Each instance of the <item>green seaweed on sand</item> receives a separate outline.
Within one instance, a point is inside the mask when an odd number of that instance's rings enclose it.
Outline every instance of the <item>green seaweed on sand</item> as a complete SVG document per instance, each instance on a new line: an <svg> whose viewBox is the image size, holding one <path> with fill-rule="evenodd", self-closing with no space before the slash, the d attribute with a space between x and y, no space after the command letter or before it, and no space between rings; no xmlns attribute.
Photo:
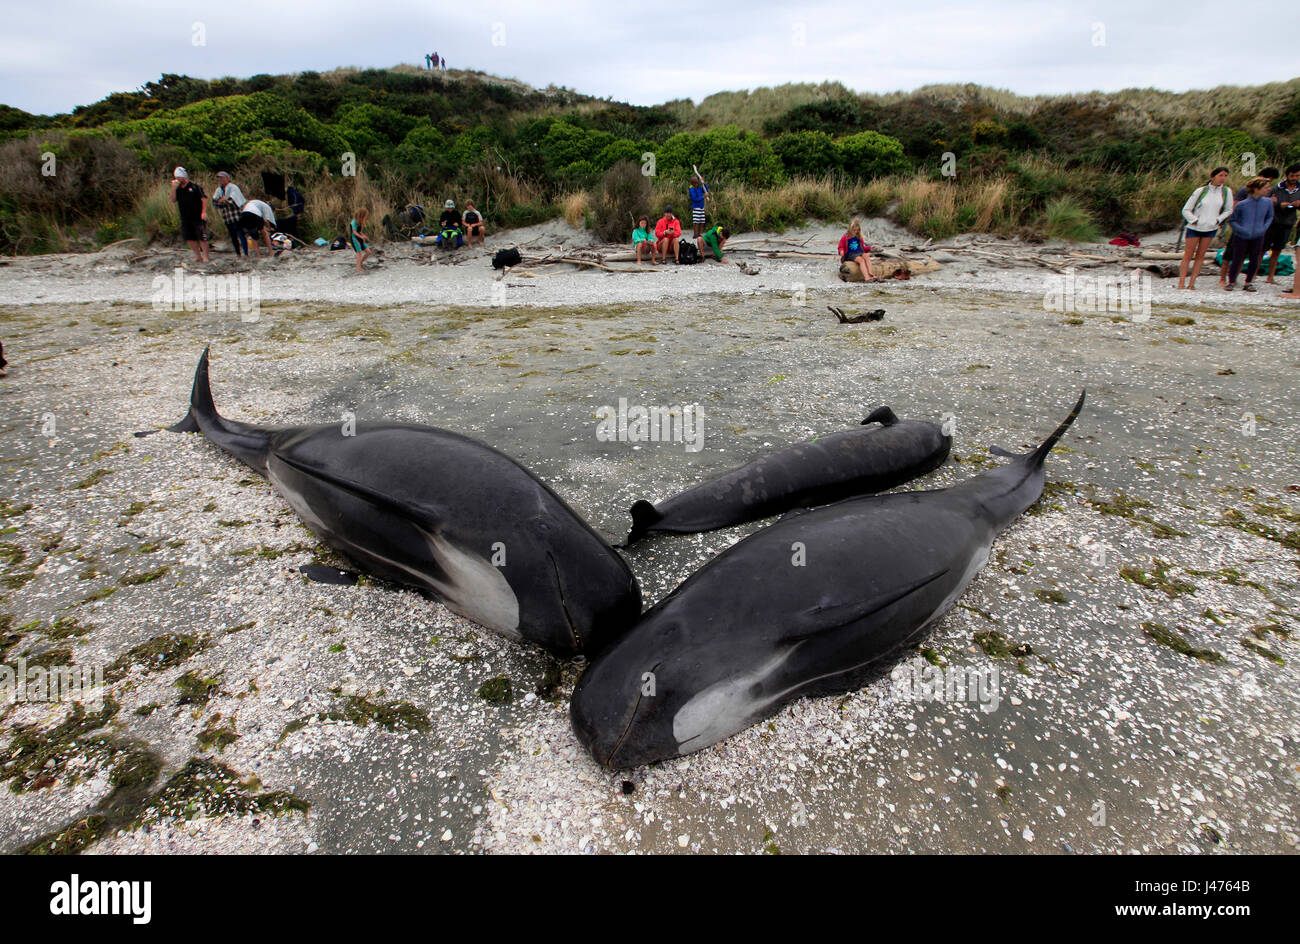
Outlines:
<svg viewBox="0 0 1300 944"><path fill-rule="evenodd" d="M1186 638L1178 632L1155 622L1143 622L1141 626L1144 634L1155 641L1183 655L1203 661L1214 663L1221 663L1226 661L1224 657L1216 651L1210 649L1194 647Z"/></svg>
<svg viewBox="0 0 1300 944"><path fill-rule="evenodd" d="M1148 589L1159 590L1171 597L1194 593L1196 588L1193 584L1168 577L1170 565L1158 559L1154 559L1151 569L1130 565L1121 568L1119 572L1121 577L1127 581Z"/></svg>

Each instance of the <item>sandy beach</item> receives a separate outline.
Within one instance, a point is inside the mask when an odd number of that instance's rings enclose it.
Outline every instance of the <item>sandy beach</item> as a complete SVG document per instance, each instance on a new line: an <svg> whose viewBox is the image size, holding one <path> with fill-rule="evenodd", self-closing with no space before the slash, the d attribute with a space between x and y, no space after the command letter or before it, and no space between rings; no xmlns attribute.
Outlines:
<svg viewBox="0 0 1300 944"><path fill-rule="evenodd" d="M1296 852L1300 729L1296 588L1300 549L1297 305L1262 283L1257 294L1221 291L1208 271L1194 293L1152 278L1147 313L1044 305L1072 252L1107 259L1068 276L1120 282L1140 251L1107 246L1031 247L983 237L909 251L919 240L876 220L864 228L868 243L943 265L908 281L855 286L837 280L833 259L740 255L758 274L714 264L619 273L561 267L496 275L490 252L517 242L527 255L591 242L563 223L498 235L454 261L410 245L386 245L375 270L356 275L351 252L303 251L248 267L219 252L208 266L186 264L187 253L121 244L96 254L6 258L0 268L0 336L12 366L0 386L0 568L0 660L103 668L106 682L94 707L39 701L0 706L0 852L42 843L95 852ZM772 449L857 424L874 406L956 427L952 459L909 489L949 486L996 462L986 447L1022 448L1048 434L1086 386L1088 408L1050 460L1043 500L999 539L986 569L905 664L997 673L999 706L909 698L890 677L844 697L803 700L712 749L645 769L605 772L581 748L568 725L567 698L582 668L490 634L413 592L374 581L338 587L308 581L297 568L318 561L341 566L262 479L200 437L156 431L184 415L196 360L209 343L216 403L226 417L257 423L405 420L455 429L505 451L544 480L611 542L622 541L634 499L659 499ZM652 538L625 552L648 606L758 524L701 535ZM623 399L635 404L700 404L705 444L598 442L596 412ZM257 316L155 305L159 284L180 267L193 275L257 275ZM969 248L1016 254L1060 249L1059 265L991 266ZM832 252L840 231L811 226L779 235L809 252ZM886 310L879 323L841 326L825 307Z"/></svg>

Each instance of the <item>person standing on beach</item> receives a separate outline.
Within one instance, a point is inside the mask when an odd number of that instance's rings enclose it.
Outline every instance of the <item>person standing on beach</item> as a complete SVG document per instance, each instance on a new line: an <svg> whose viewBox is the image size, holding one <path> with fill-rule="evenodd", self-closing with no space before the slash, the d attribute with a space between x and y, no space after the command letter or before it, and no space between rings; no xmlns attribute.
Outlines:
<svg viewBox="0 0 1300 944"><path fill-rule="evenodd" d="M676 218L671 207L667 207L662 217L658 220L655 228L656 248L660 257L665 263L669 250L673 253L675 262L679 261L679 242L682 230L680 221Z"/></svg>
<svg viewBox="0 0 1300 944"><path fill-rule="evenodd" d="M368 221L368 209L363 207L357 210L356 215L349 223L349 237L350 243L356 255L356 268L359 275L363 272L363 263L371 255L372 251L368 244L368 238L362 229Z"/></svg>
<svg viewBox="0 0 1300 944"><path fill-rule="evenodd" d="M209 251L206 236L206 197L201 187L191 181L185 168L179 166L175 168L171 183L172 191L172 199L176 202L180 219L182 237L194 253L194 262L209 262Z"/></svg>
<svg viewBox="0 0 1300 944"><path fill-rule="evenodd" d="M1225 290L1231 291L1234 287L1244 259L1249 257L1244 289L1247 293L1257 291L1253 283L1262 258L1262 249L1265 237L1274 219L1274 206L1270 193L1270 181L1258 176L1247 184L1247 198L1235 204L1230 220L1234 235L1231 260Z"/></svg>
<svg viewBox="0 0 1300 944"><path fill-rule="evenodd" d="M1274 284L1280 256L1283 250L1292 243L1290 236L1297 220L1297 213L1300 208L1300 163L1287 166L1285 179L1279 182L1273 189L1271 195L1274 204L1275 214L1273 223L1265 237L1264 248L1270 259L1266 283Z"/></svg>
<svg viewBox="0 0 1300 944"><path fill-rule="evenodd" d="M1227 284L1227 266L1233 251L1233 244L1235 237L1235 232L1229 236L1222 255L1224 262L1220 267L1219 283L1222 287ZM1280 178L1280 173L1276 167L1265 167L1256 177L1265 179L1270 184ZM1234 194L1234 204L1239 203L1247 199L1248 195L1248 185L1243 185Z"/></svg>
<svg viewBox="0 0 1300 944"><path fill-rule="evenodd" d="M1214 169L1207 184L1194 190L1182 209L1182 215L1187 225L1183 259L1180 263L1178 289L1194 290L1196 279L1200 274L1205 254L1220 225L1231 216L1233 208L1233 197L1226 184L1229 172L1225 166ZM1190 280L1184 285L1190 269Z"/></svg>
<svg viewBox="0 0 1300 944"><path fill-rule="evenodd" d="M234 252L237 257L241 254L248 256L247 238L239 223L240 213L246 201L239 187L233 182L230 174L224 170L217 174L219 185L214 192L212 202L217 208L226 226Z"/></svg>
<svg viewBox="0 0 1300 944"><path fill-rule="evenodd" d="M706 220L705 200L709 195L709 189L696 169L692 179L692 185L688 191L691 208L694 238L698 241L705 230Z"/></svg>

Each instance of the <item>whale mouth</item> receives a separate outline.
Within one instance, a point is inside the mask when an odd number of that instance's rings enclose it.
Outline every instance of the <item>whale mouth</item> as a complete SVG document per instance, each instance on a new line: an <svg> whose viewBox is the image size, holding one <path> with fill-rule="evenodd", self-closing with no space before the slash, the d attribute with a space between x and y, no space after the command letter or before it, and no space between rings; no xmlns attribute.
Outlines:
<svg viewBox="0 0 1300 944"><path fill-rule="evenodd" d="M606 767L625 766L629 765L616 765L615 760L629 735L636 720L642 701L646 696L642 687L638 683L637 688L638 695L623 730L604 758L597 756L596 758L601 765ZM663 664L661 660L649 670L649 675L654 676Z"/></svg>
<svg viewBox="0 0 1300 944"><path fill-rule="evenodd" d="M562 580L554 557L548 549L547 558L551 565L552 570L560 603L574 651L581 654L584 650L583 638L569 610Z"/></svg>

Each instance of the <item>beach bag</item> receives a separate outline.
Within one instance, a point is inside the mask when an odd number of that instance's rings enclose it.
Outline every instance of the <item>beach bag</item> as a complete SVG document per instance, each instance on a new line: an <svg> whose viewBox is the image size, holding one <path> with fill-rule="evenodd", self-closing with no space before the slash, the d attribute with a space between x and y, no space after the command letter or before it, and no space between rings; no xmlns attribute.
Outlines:
<svg viewBox="0 0 1300 944"><path fill-rule="evenodd" d="M518 265L523 260L518 248L511 248L498 250L494 255L492 261L492 265L494 269L501 269Z"/></svg>
<svg viewBox="0 0 1300 944"><path fill-rule="evenodd" d="M335 251L347 248L348 244L348 240L344 236L339 236L329 243L329 247L331 251Z"/></svg>
<svg viewBox="0 0 1300 944"><path fill-rule="evenodd" d="M460 247L462 238L459 229L455 227L446 227L441 230L438 236L438 245L444 249L450 249Z"/></svg>
<svg viewBox="0 0 1300 944"><path fill-rule="evenodd" d="M688 241L682 241L679 246L678 264L692 265L700 262L700 251L694 242Z"/></svg>

